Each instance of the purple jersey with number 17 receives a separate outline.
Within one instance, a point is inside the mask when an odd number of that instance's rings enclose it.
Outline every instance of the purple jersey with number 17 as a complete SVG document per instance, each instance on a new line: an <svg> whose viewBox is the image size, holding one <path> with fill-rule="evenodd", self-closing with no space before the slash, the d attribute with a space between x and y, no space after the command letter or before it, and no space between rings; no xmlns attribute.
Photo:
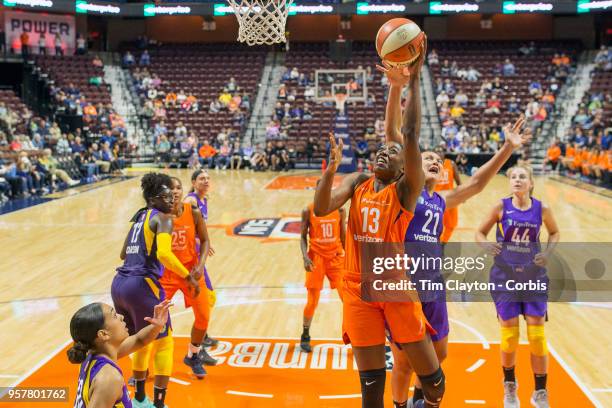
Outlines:
<svg viewBox="0 0 612 408"><path fill-rule="evenodd" d="M159 211L155 209L147 209L140 212L137 216L130 230L127 243L124 264L116 269L119 274L127 276L153 276L160 279L163 270L157 257L157 248L155 234L151 229L149 225L150 221Z"/></svg>

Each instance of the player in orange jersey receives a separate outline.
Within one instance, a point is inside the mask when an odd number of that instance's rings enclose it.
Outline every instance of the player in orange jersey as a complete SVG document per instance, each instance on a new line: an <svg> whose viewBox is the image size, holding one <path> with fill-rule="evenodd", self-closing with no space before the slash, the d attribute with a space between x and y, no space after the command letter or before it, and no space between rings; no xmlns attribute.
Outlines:
<svg viewBox="0 0 612 408"><path fill-rule="evenodd" d="M406 356L421 382L425 399L420 401L419 406L436 407L440 405L445 390L445 379L434 350L430 336L433 331L425 318L418 298L408 301L386 302L369 302L362 299L361 294L375 288L361 278L370 276L367 269L362 269L362 255L366 255L368 243L397 243L399 248L403 248L404 238L424 182L419 144L421 117L419 74L426 53L423 48L418 59L410 68L409 96L402 123L403 143L387 142L377 150L373 177L360 173L354 173L345 177L338 188L332 190L333 179L342 158L342 140L337 146L334 138L330 136L331 150L330 162L315 193L314 215L323 216L337 210L350 200L350 207L345 248L346 256L342 293L343 299L343 339L351 343L359 371L363 407L380 408L384 407L384 389L386 378L386 362L385 343L387 333L391 340Z"/></svg>
<svg viewBox="0 0 612 408"><path fill-rule="evenodd" d="M308 292L307 302L303 314L303 329L300 346L303 351L311 352L309 329L318 303L325 276L327 276L331 289L337 289L341 299L341 279L345 261L344 256L345 228L344 222L345 218L344 210L341 208L322 217L314 216L312 203L302 211L301 247L306 275L305 286Z"/></svg>
<svg viewBox="0 0 612 408"><path fill-rule="evenodd" d="M205 222L198 207L182 201L183 197L183 190L181 180L172 176L171 190L173 195L173 211L172 251L182 263L186 269L191 271L198 283L200 290L204 290L206 286L203 277L205 265L210 246L210 241ZM183 362L190 367L196 377L203 378L206 374L200 354L202 349L201 344L206 334L210 317L210 307L208 298L204 296L192 296L184 280L170 270L166 268L160 281L168 299L172 299L177 290L182 290L186 306L191 306L194 312L195 320L191 332L191 339L187 353ZM200 239L199 254L196 248L196 236Z"/></svg>
<svg viewBox="0 0 612 408"><path fill-rule="evenodd" d="M530 139L531 133L530 128L521 133L525 120L522 114L514 124L504 127L505 142L492 158L483 165L464 183L456 187L439 193L435 192L438 179L443 176L443 156L433 151L422 151L422 169L425 176L425 186L414 210L414 216L407 231L405 242L410 244L405 251L414 255L414 251L426 252L428 256L436 257L442 255L442 248L434 243L440 243L443 232L443 226L439 221L444 218L445 210L456 208L469 199L480 193L498 172L514 151ZM449 325L445 291L422 290L417 286L424 314L430 324L436 332L431 338L440 364L448 355L448 343ZM403 68L394 68L384 63L376 68L387 76L390 87L387 102L385 139L390 142L401 142L401 95L403 87L409 82L410 77L406 75ZM409 362L401 351L392 342L391 347L393 353L392 390L395 408L404 408L417 406L423 395L420 383L416 382L412 399L408 401L408 394L412 371ZM412 275L412 282L427 281L443 284L444 279L439 269L426 268Z"/></svg>
<svg viewBox="0 0 612 408"><path fill-rule="evenodd" d="M435 149L435 151L443 161L442 171L440 175L440 181L438 181L435 187L436 192L452 190L457 186L461 186L461 180L458 168L455 162L449 159L445 158L445 149L439 147ZM443 217L443 230L440 239L441 244L449 241L452 234L458 223L458 207L446 208Z"/></svg>

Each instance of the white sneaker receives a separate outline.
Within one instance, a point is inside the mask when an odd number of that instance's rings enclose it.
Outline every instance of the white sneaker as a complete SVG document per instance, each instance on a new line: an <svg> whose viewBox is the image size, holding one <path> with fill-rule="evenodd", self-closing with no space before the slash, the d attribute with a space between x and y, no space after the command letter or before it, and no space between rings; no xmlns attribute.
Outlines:
<svg viewBox="0 0 612 408"><path fill-rule="evenodd" d="M542 389L540 390L536 390L532 395L530 401L533 407L540 408L549 408L550 406L549 404L547 391L546 389Z"/></svg>
<svg viewBox="0 0 612 408"><path fill-rule="evenodd" d="M504 408L520 408L520 401L518 398L517 391L518 387L518 383L514 382L504 382Z"/></svg>

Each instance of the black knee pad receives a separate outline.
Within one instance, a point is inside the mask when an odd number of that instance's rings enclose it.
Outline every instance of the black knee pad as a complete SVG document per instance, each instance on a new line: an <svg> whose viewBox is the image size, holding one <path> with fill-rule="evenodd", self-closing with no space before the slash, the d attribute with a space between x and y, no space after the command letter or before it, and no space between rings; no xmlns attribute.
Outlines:
<svg viewBox="0 0 612 408"><path fill-rule="evenodd" d="M362 408L384 408L384 393L386 377L386 372L385 368L363 371L359 371L362 395Z"/></svg>
<svg viewBox="0 0 612 408"><path fill-rule="evenodd" d="M437 371L429 375L423 376L418 376L421 383L425 401L432 407L438 407L440 404L445 391L445 376L440 366Z"/></svg>

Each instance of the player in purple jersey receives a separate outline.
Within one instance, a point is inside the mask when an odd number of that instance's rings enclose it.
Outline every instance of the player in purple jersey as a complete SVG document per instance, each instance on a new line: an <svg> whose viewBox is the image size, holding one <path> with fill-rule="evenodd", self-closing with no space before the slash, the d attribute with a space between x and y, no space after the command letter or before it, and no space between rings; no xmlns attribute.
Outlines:
<svg viewBox="0 0 612 408"><path fill-rule="evenodd" d="M122 373L117 364L118 359L128 355L154 341L161 331L165 329L171 304L169 300L165 300L154 307L153 316L143 318L149 324L133 335L129 335L127 326L122 315L117 313L111 306L101 303L93 303L83 307L74 314L70 322L70 331L74 344L67 352L68 360L74 364L81 364L75 401L74 408L133 408Z"/></svg>
<svg viewBox="0 0 612 408"><path fill-rule="evenodd" d="M503 147L466 182L453 189L436 192L435 188L443 170L443 160L441 155L433 151L422 152L422 171L425 182L424 188L417 202L412 220L406 233L405 242L409 243L406 248L407 254L414 251L425 252L431 257L441 256L443 251L439 241L443 230L443 215L445 210L456 207L483 190L514 152L530 139L530 129L522 130L525 119L521 116L513 125L504 127L505 142ZM447 356L449 327L445 291L424 293L419 290L424 314L437 333L431 336L439 361L443 361ZM392 68L384 63L385 67L377 66L379 70L387 75L390 86L386 115L386 138L390 141L401 142L400 120L401 116L401 90L410 79L403 68ZM392 342L391 346L394 357L394 363L392 375L392 388L395 406L400 408L414 405L424 397L417 377L413 399L408 402L408 394L412 369L408 361ZM440 270L421 270L415 274L412 279L420 289L419 282L425 280L444 283Z"/></svg>
<svg viewBox="0 0 612 408"><path fill-rule="evenodd" d="M501 327L501 358L504 377L504 408L514 408L520 406L515 375L516 352L519 342L519 316L523 315L527 323L527 334L531 355L531 363L534 374L535 389L530 401L532 405L538 408L549 408L546 386L548 363L548 355L547 344L544 332L544 325L547 315L547 290L538 290L520 294L512 291L513 282L526 280L548 282L545 267L549 256L559 240L560 234L551 209L532 196L534 185L532 172L530 168L523 165L518 165L508 170L512 195L497 203L480 226L476 234L476 239L487 251L495 256L495 262L491 270L490 279L496 286L506 288L492 293ZM544 224L548 233L548 241L545 249L541 250L539 240L540 227ZM497 235L495 243L488 242L486 236L495 224Z"/></svg>
<svg viewBox="0 0 612 408"><path fill-rule="evenodd" d="M192 272L188 271L172 252L171 239L173 223L170 213L173 205L173 196L170 189L171 180L168 175L156 173L148 173L141 179L141 186L147 207L138 211L132 220L133 223L126 237L120 256L125 263L118 268L111 287L111 294L116 311L124 316L129 333L133 335L145 326L144 318L151 315L156 304L165 299L165 293L159 281L162 271L162 265L184 278L192 289L194 297L198 295L200 288ZM134 353L132 360L132 366L135 382L136 392L132 404L136 408L149 408L153 405L157 408L163 408L167 386L172 369L173 355L173 341L171 333L171 324L169 320L166 329L161 332L156 340L154 357L155 363L154 400L152 404L145 394L145 384L149 362L153 351L153 343Z"/></svg>
<svg viewBox="0 0 612 408"><path fill-rule="evenodd" d="M206 223L208 220L208 205L207 196L210 185L210 174L204 169L198 169L192 173L191 182L192 180L192 188L183 201L192 205L197 205ZM216 301L216 295L207 268L204 269L204 278L206 283L207 293L210 301L211 313ZM209 356L203 348L200 356L207 365L216 365L216 360ZM208 347L215 346L219 341L211 337L207 334L202 344L203 347ZM215 252L211 245L209 252L209 256L213 256Z"/></svg>

